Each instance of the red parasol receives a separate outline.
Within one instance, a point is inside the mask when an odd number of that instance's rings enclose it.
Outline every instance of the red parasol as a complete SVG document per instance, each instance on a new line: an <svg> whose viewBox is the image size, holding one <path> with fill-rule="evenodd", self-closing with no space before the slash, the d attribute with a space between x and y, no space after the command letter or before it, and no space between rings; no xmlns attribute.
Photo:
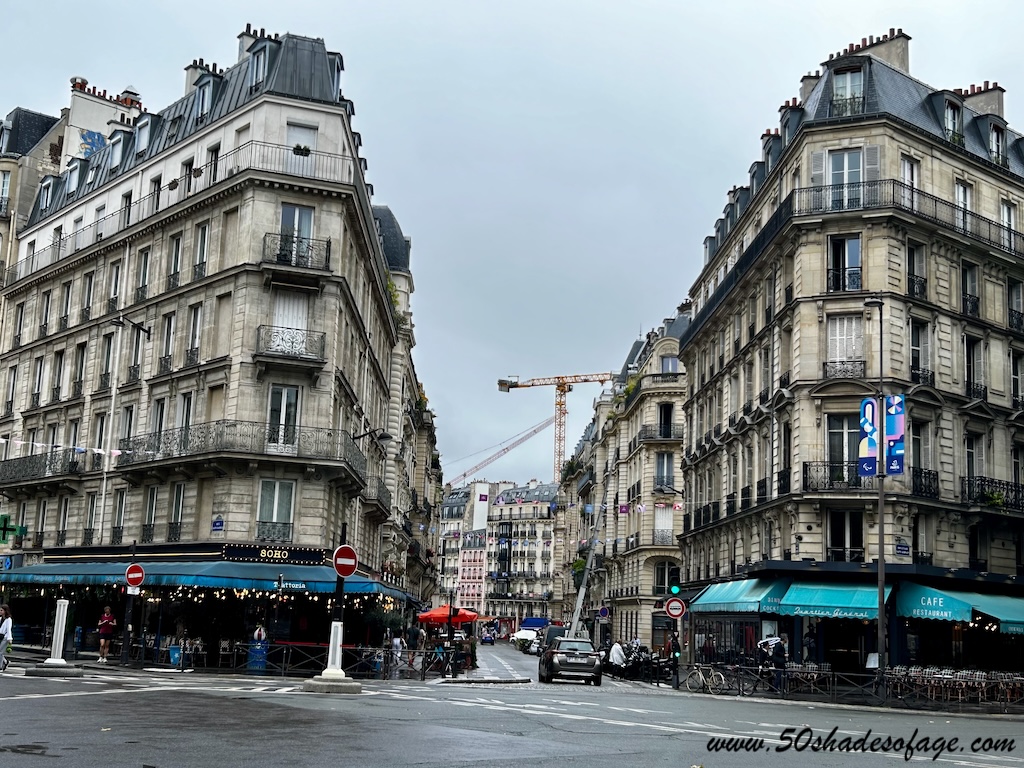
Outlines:
<svg viewBox="0 0 1024 768"><path fill-rule="evenodd" d="M452 608L448 605L443 605L425 612L418 615L418 621L423 624L438 625L448 624L449 618L449 614ZM462 608L457 608L451 615L451 623L454 625L459 625L476 621L478 617L478 613Z"/></svg>

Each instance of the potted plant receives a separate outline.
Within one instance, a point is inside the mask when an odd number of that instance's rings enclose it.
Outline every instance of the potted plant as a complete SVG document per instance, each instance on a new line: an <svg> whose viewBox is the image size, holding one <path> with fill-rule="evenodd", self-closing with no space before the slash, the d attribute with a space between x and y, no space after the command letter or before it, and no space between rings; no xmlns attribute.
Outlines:
<svg viewBox="0 0 1024 768"><path fill-rule="evenodd" d="M305 146L300 144L296 144L293 148L293 153L298 156L309 156L311 151L309 146Z"/></svg>
<svg viewBox="0 0 1024 768"><path fill-rule="evenodd" d="M203 168L199 167L197 168L193 168L192 175L195 179L201 177L203 173Z"/></svg>
<svg viewBox="0 0 1024 768"><path fill-rule="evenodd" d="M168 189L172 191L177 189L179 185L178 179L171 179L168 184Z"/></svg>

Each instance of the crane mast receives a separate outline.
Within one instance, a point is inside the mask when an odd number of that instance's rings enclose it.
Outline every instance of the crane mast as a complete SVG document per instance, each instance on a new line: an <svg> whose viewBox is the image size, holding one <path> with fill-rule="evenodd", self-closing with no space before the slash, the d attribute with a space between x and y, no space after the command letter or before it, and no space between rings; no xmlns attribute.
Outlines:
<svg viewBox="0 0 1024 768"><path fill-rule="evenodd" d="M513 389L538 386L555 386L555 414L554 418L555 428L554 464L553 482L559 482L564 459L565 441L565 425L567 412L566 396L572 389L572 385L578 383L601 383L614 380L616 374L610 372L606 373L583 374L535 378L521 381L515 376L498 380L499 391L507 392Z"/></svg>
<svg viewBox="0 0 1024 768"><path fill-rule="evenodd" d="M530 429L528 432L458 476L451 481L452 487L457 487L475 473L487 466L517 447L548 427L555 421L555 417L549 417L543 422Z"/></svg>

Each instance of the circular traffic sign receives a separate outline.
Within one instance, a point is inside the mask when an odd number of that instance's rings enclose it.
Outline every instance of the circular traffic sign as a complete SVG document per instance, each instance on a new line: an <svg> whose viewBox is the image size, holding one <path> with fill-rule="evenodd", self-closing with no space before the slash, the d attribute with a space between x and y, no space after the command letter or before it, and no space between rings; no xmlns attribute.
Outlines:
<svg viewBox="0 0 1024 768"><path fill-rule="evenodd" d="M132 587L137 587L142 585L145 579L145 571L142 565L134 563L127 567L125 574L125 579L128 585Z"/></svg>
<svg viewBox="0 0 1024 768"><path fill-rule="evenodd" d="M686 602L679 598L671 598L665 602L665 609L666 613L670 618L679 619L686 615Z"/></svg>
<svg viewBox="0 0 1024 768"><path fill-rule="evenodd" d="M358 561L358 557L354 548L348 545L341 545L334 551L333 558L333 566L338 576L343 578L351 576L355 573Z"/></svg>
<svg viewBox="0 0 1024 768"><path fill-rule="evenodd" d="M598 612L598 616L603 619L608 618L610 614L610 609L606 606L602 606Z"/></svg>

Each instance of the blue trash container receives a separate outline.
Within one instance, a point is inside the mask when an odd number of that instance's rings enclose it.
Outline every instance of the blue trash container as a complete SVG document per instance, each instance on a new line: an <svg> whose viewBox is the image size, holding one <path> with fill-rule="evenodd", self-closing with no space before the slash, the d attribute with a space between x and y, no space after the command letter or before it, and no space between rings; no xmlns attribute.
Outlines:
<svg viewBox="0 0 1024 768"><path fill-rule="evenodd" d="M172 665L178 666L181 661L181 645L171 645L169 648L169 660Z"/></svg>
<svg viewBox="0 0 1024 768"><path fill-rule="evenodd" d="M247 658L247 669L253 671L262 671L266 670L269 641L263 640L261 641L253 641L249 646Z"/></svg>

